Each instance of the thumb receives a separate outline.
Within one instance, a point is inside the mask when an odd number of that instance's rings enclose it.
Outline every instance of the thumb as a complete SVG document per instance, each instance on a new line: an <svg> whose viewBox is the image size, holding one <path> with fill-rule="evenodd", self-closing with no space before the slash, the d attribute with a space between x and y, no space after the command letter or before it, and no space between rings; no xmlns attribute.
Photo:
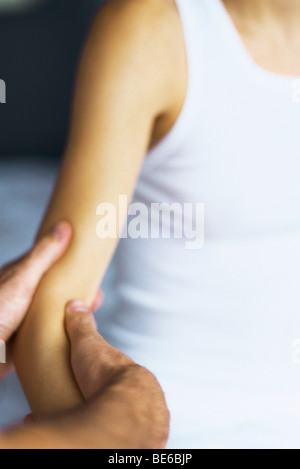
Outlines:
<svg viewBox="0 0 300 469"><path fill-rule="evenodd" d="M71 343L72 349L80 340L88 338L89 336L93 336L97 335L97 328L95 320L92 314L92 309L83 302L79 300L68 303L66 309L66 330Z"/></svg>
<svg viewBox="0 0 300 469"><path fill-rule="evenodd" d="M59 222L50 233L42 238L23 259L21 264L20 269L24 276L25 283L35 290L44 274L60 259L65 252L70 242L72 232L72 228L70 224L66 222Z"/></svg>
<svg viewBox="0 0 300 469"><path fill-rule="evenodd" d="M111 345L97 332L95 322L90 309L81 301L68 303L66 313L66 327L71 343L71 363L74 375L81 391L84 397L88 400L104 389L108 382L125 367L135 364L131 359L122 352Z"/></svg>
<svg viewBox="0 0 300 469"><path fill-rule="evenodd" d="M78 385L84 397L89 400L99 389L98 383L100 372L99 356L101 356L101 338L96 329L96 324L92 314L92 310L81 301L75 301L68 304L66 310L66 330L69 337L71 348L71 364L74 375Z"/></svg>

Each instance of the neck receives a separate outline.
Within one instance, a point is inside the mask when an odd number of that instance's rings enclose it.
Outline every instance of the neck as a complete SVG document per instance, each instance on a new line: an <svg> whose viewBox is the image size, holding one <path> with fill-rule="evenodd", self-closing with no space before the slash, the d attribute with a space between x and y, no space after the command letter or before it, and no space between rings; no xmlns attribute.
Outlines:
<svg viewBox="0 0 300 469"><path fill-rule="evenodd" d="M279 23L285 27L291 28L296 27L299 31L300 13L300 0L223 0L224 4L233 15L237 14L245 18L250 21L262 23L266 25L270 24Z"/></svg>
<svg viewBox="0 0 300 469"><path fill-rule="evenodd" d="M300 66L299 62L300 52L300 0L222 0L230 15L244 43L250 54L258 64L270 71L276 73L296 76L300 75Z"/></svg>

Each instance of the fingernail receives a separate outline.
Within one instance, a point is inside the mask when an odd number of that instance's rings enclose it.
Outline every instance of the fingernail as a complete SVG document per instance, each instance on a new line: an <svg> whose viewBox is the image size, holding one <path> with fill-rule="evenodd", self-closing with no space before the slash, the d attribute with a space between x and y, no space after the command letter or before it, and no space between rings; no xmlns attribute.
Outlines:
<svg viewBox="0 0 300 469"><path fill-rule="evenodd" d="M64 239L67 233L66 227L67 229L68 225L66 222L59 222L51 229L50 234L58 240L60 240Z"/></svg>
<svg viewBox="0 0 300 469"><path fill-rule="evenodd" d="M70 302L67 306L67 313L83 312L89 314L91 313L91 310L87 304L80 300Z"/></svg>

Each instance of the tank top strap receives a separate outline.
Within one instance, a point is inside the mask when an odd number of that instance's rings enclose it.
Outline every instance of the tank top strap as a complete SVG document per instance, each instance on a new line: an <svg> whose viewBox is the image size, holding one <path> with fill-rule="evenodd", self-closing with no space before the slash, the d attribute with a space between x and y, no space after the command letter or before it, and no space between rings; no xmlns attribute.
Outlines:
<svg viewBox="0 0 300 469"><path fill-rule="evenodd" d="M204 44L203 37L203 25L199 24L199 17L195 13L195 9L198 10L197 4L197 0L175 0L176 5L179 12L184 34L186 53L188 65L188 87L185 102L182 110L176 122L173 127L164 139L155 146L148 154L153 157L148 159L153 162L161 160L161 156L176 150L180 144L184 142L201 108L202 95L204 91L204 74L205 70L203 58L203 48Z"/></svg>

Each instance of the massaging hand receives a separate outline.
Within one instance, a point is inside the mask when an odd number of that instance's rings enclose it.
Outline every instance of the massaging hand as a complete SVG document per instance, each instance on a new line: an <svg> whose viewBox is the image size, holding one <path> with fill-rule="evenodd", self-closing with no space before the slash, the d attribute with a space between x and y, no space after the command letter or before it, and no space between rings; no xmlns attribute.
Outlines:
<svg viewBox="0 0 300 469"><path fill-rule="evenodd" d="M102 301L102 295L100 291L91 309L80 301L70 302L66 309L66 330L70 340L72 369L86 402L82 407L61 417L57 416L47 421L34 422L25 427L19 427L0 435L0 448L10 449L31 448L164 448L168 437L169 423L169 414L162 389L156 379L149 371L138 365L120 351L109 345L97 332L92 312L99 307ZM66 251L71 239L71 226L66 223L61 223L45 237L24 257L0 269L0 338L9 344L9 340L19 327L24 318L41 279L46 272ZM12 362L8 355L8 365L0 365L0 380L12 369Z"/></svg>
<svg viewBox="0 0 300 469"><path fill-rule="evenodd" d="M163 392L156 378L146 369L138 365L122 352L108 344L97 331L95 322L90 308L80 301L68 303L66 310L66 330L70 340L71 348L71 363L75 378L84 397L88 403L85 410L89 413L88 422L95 421L87 440L90 448L164 448L167 442L169 427L169 413ZM82 437L81 444L85 448L84 440L88 434L86 429L86 433ZM100 438L94 432L98 425Z"/></svg>
<svg viewBox="0 0 300 469"><path fill-rule="evenodd" d="M72 301L67 305L66 312L66 329L71 345L71 363L75 378L84 398L88 401L105 388L108 382L124 368L136 364L128 357L124 353L108 344L97 331L97 327L93 315L93 310L91 309L81 301Z"/></svg>
<svg viewBox="0 0 300 469"><path fill-rule="evenodd" d="M97 332L91 309L79 300L68 304L66 310L66 330L70 340L72 365L75 377L86 401L83 405L67 413L35 421L29 418L28 425L12 429L0 435L0 449L148 449L162 449L166 445L169 429L169 414L163 392L157 380L149 371L135 363L120 351L108 344Z"/></svg>
<svg viewBox="0 0 300 469"><path fill-rule="evenodd" d="M71 239L72 231L71 226L67 223L61 222L46 236L35 245L32 250L20 259L3 267L0 271L0 340L4 341L7 345L7 350L6 365L0 363L0 379L2 379L14 368L10 354L9 340L19 327L23 320L31 303L36 290L45 272L52 267L54 263L60 259L66 251ZM99 306L100 296L95 301L95 309Z"/></svg>
<svg viewBox="0 0 300 469"><path fill-rule="evenodd" d="M95 321L92 315L93 310L80 301L72 301L67 305L65 327L70 341L72 366L75 378L87 403L62 416L56 415L45 420L35 421L30 417L26 420L28 425L12 429L0 435L0 449L113 449L126 448L143 449L147 448L156 449L163 449L167 443L169 428L169 413L163 392L157 380L149 371L133 362L130 358L110 345L97 333ZM11 306L16 318L10 327L5 329L7 338L18 326L21 316L17 300L6 303ZM28 267L27 260L23 266L17 265L20 277L27 279ZM28 305L28 298L33 295L32 282L27 287L24 304ZM55 241L50 239L43 242L45 251ZM6 277L8 284L16 274ZM101 293L96 300L95 305L101 302ZM34 266L36 262L35 252L32 256ZM51 246L52 252L51 257L55 248ZM24 305L22 311L27 311ZM37 284L38 274L35 278ZM62 244L68 244L66 240ZM16 288L20 283L16 282Z"/></svg>

